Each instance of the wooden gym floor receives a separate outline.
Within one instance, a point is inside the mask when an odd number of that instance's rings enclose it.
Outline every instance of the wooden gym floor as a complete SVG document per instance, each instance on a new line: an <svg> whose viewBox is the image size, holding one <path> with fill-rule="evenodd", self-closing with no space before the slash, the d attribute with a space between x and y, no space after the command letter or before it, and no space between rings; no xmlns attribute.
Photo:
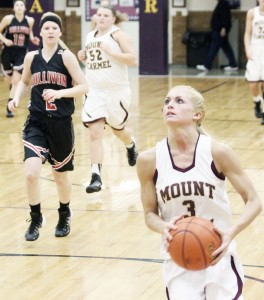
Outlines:
<svg viewBox="0 0 264 300"><path fill-rule="evenodd" d="M1 140L0 155L1 192L0 213L0 264L1 268L0 285L0 299L17 300L43 300L162 300L166 299L162 282L162 264L159 253L160 236L146 228L143 217L136 168L128 166L124 147L106 127L104 139L105 155L102 172L104 187L103 191L95 194L85 194L85 185L90 181L90 161L88 131L81 123L81 99L78 100L75 114L73 118L76 136L75 170L71 174L73 191L71 205L73 211L72 230L67 238L54 238L54 231L57 221L58 198L49 165L44 164L41 175L41 197L43 210L47 223L40 231L40 238L34 242L26 242L23 237L28 225L29 212L25 186L23 156L23 149L21 141L21 130L27 114L27 95L23 100L14 118L8 120L5 116L5 110L8 93L0 76L0 136ZM222 72L200 74L174 67L168 76L139 76L137 70L131 71L131 84L133 96L129 125L137 141L139 151L150 148L167 134L162 118L161 110L164 98L169 88L177 84L191 85L204 93L207 102L207 111L204 126L208 133L232 146L239 158L243 167L253 181L257 190L263 199L264 193L264 128L254 116L251 98L242 73L225 76ZM236 238L237 245L244 267L245 275L244 300L263 299L264 289L264 244L263 239L264 218L262 213L247 229ZM228 184L229 197L232 204L234 221L238 218L243 209L242 201Z"/></svg>

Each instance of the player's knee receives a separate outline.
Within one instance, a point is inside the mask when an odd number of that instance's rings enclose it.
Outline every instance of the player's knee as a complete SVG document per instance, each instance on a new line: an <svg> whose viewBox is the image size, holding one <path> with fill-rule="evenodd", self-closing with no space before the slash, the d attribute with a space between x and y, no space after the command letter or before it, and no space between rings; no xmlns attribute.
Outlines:
<svg viewBox="0 0 264 300"><path fill-rule="evenodd" d="M102 139L102 133L96 130L90 130L90 140L93 141L97 141Z"/></svg>
<svg viewBox="0 0 264 300"><path fill-rule="evenodd" d="M58 173L56 177L55 175L55 181L58 187L66 189L67 187L71 185L71 183L67 175L67 172L60 172L62 173ZM59 175L61 176L58 176Z"/></svg>
<svg viewBox="0 0 264 300"><path fill-rule="evenodd" d="M38 172L34 172L33 170L27 170L26 173L26 180L29 185L32 185L37 184L38 180L39 180L39 176Z"/></svg>
<svg viewBox="0 0 264 300"><path fill-rule="evenodd" d="M11 81L12 86L17 86L20 79L20 78L17 77L13 77Z"/></svg>

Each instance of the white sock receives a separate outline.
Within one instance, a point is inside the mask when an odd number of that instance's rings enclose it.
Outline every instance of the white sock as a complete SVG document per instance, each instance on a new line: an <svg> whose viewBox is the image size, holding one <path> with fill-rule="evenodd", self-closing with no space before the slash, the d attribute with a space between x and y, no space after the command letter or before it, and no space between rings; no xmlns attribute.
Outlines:
<svg viewBox="0 0 264 300"><path fill-rule="evenodd" d="M134 138L130 139L132 140L130 144L126 144L126 146L125 144L126 148L130 149L134 146L135 142L135 139Z"/></svg>
<svg viewBox="0 0 264 300"><path fill-rule="evenodd" d="M100 170L101 172L101 166L103 165L99 164L92 164L92 168L91 169L92 173L94 173L100 176L101 176Z"/></svg>
<svg viewBox="0 0 264 300"><path fill-rule="evenodd" d="M256 102L260 102L258 101L262 102L263 100L263 98L261 94L257 96L253 96L253 101Z"/></svg>

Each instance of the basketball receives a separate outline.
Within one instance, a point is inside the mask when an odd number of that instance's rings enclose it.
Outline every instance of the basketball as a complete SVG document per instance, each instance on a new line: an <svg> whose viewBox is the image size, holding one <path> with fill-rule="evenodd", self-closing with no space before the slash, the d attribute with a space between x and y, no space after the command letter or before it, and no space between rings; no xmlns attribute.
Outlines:
<svg viewBox="0 0 264 300"><path fill-rule="evenodd" d="M169 245L168 250L171 257L174 262L181 267L190 270L196 271L205 269L211 265L212 258L211 255L221 244L221 236L214 230L214 226L212 222L208 220L196 217L187 217L176 222L177 230L170 230L170 233L173 237Z"/></svg>

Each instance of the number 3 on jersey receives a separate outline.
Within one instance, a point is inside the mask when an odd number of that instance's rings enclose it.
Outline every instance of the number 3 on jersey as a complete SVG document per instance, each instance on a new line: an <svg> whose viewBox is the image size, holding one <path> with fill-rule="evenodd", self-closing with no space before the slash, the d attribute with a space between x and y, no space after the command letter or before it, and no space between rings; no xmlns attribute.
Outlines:
<svg viewBox="0 0 264 300"><path fill-rule="evenodd" d="M181 203L185 206L186 206L188 213L189 211L189 216L195 216L195 202L192 200L186 200Z"/></svg>

